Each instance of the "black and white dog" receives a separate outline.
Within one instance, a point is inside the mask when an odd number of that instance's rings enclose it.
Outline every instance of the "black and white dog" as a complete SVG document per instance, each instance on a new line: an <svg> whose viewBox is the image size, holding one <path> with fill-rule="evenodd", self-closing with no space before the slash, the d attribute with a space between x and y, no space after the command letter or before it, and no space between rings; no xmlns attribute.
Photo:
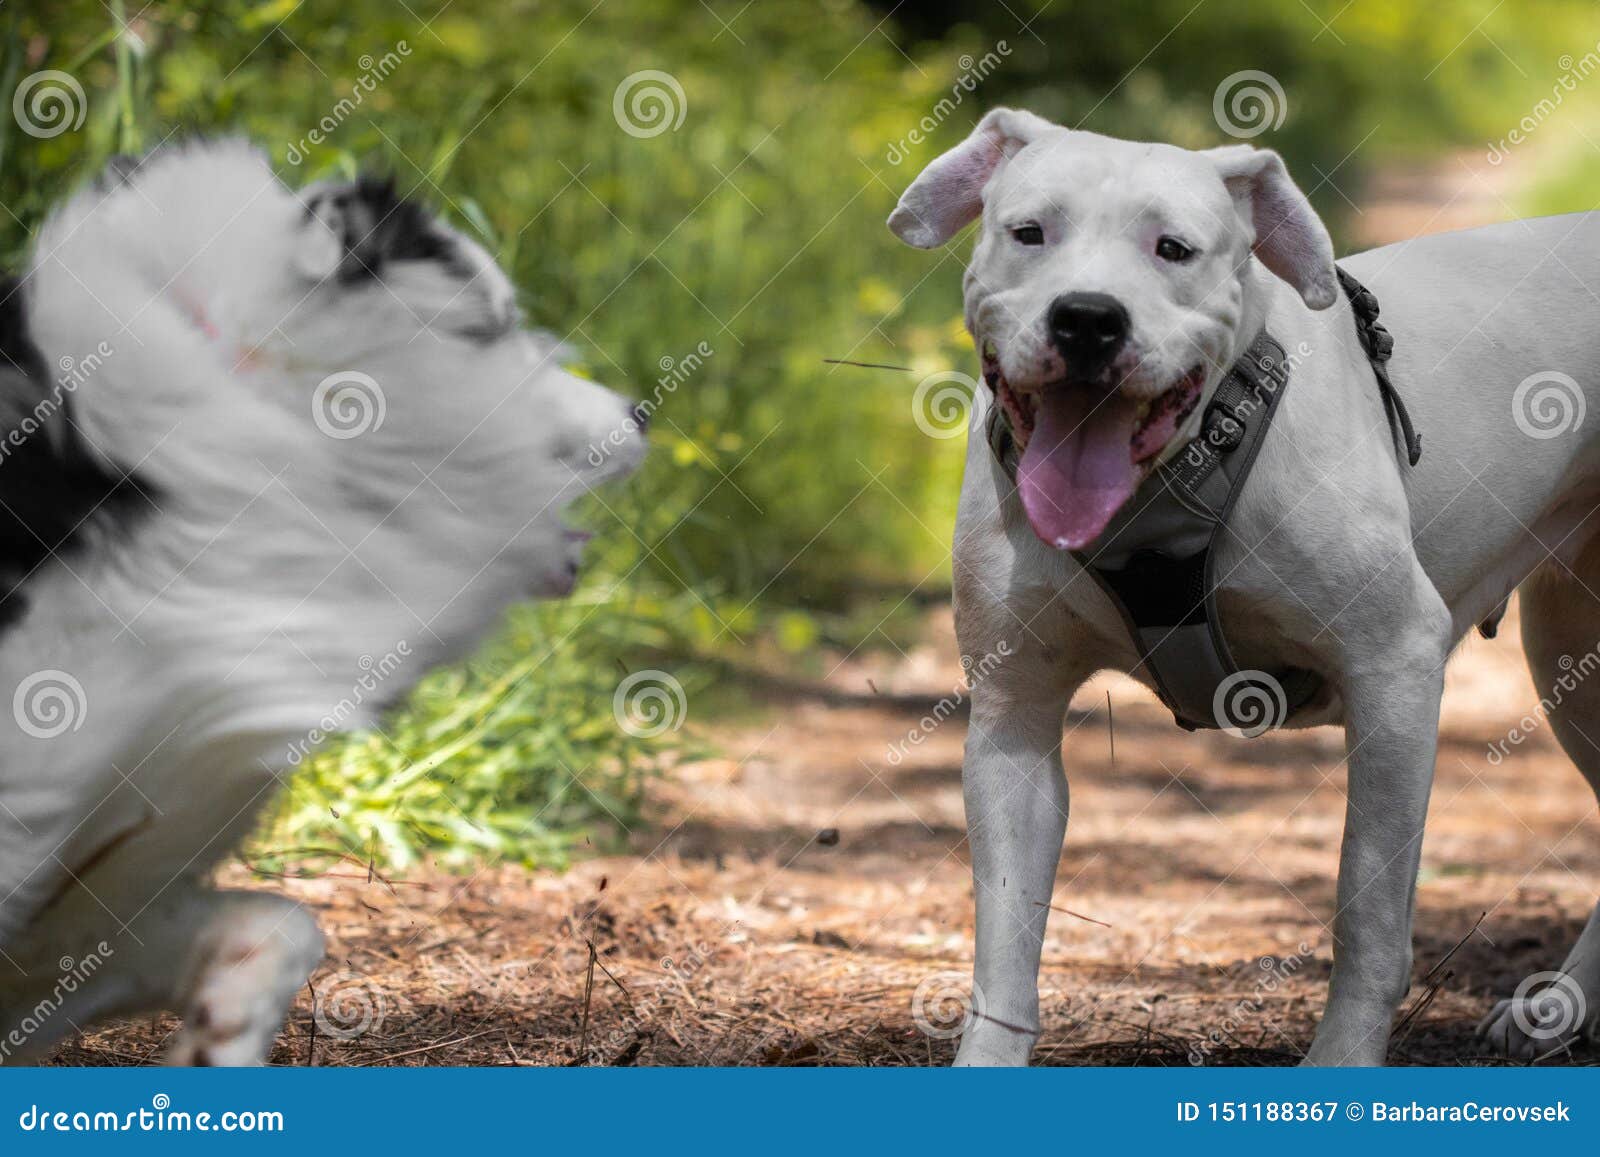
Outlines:
<svg viewBox="0 0 1600 1157"><path fill-rule="evenodd" d="M639 419L624 399L558 368L559 344L521 329L511 284L484 251L376 179L290 191L246 145L216 142L172 149L111 171L46 221L25 277L4 286L0 315L0 703L0 839L0 1061L37 1054L64 1034L106 1014L172 1008L185 1019L168 1055L176 1063L242 1064L265 1058L292 997L322 958L322 936L305 910L271 894L218 892L206 884L209 869L247 833L288 766L328 731L362 726L438 661L462 654L512 601L570 590L584 538L562 522L561 510L595 483L630 472L644 455Z"/></svg>

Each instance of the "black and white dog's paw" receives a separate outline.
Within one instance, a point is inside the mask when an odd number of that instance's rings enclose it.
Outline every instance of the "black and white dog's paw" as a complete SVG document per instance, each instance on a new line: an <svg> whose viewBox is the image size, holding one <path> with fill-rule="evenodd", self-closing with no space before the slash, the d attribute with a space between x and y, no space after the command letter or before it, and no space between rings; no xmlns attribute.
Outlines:
<svg viewBox="0 0 1600 1157"><path fill-rule="evenodd" d="M364 175L352 182L322 182L301 191L307 218L294 247L293 264L298 273L317 282L332 278L347 286L366 281L379 282L416 313L420 322L469 339L494 340L516 327L519 320L514 288L489 255L477 244L448 227L418 202L398 196L393 179Z"/></svg>

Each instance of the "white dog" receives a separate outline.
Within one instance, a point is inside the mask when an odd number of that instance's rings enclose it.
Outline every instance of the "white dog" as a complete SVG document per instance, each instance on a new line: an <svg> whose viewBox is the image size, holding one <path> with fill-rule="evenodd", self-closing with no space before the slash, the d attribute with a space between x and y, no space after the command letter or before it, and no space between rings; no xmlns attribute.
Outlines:
<svg viewBox="0 0 1600 1157"><path fill-rule="evenodd" d="M1069 806L1060 753L1064 708L1074 689L1099 668L1118 668L1151 683L1115 605L1066 549L1089 549L1141 482L1194 438L1212 391L1265 326L1297 363L1216 558L1221 620L1240 669L1311 671L1320 687L1285 720L1294 727L1339 723L1347 733L1349 801L1333 923L1335 959L1327 1006L1306 1060L1315 1064L1382 1064L1394 1015L1411 982L1414 889L1432 775L1443 668L1456 642L1521 586L1525 644L1536 685L1547 690L1563 680L1562 654L1600 639L1600 543L1588 518L1600 500L1600 426L1528 430L1526 379L1544 372L1578 412L1600 406L1600 342L1594 320L1600 277L1600 213L1543 219L1421 239L1351 257L1345 266L1375 292L1396 345L1390 369L1427 446L1418 466L1407 465L1338 283L1328 234L1274 152L1239 145L1204 151L1108 139L1003 108L989 113L967 141L931 164L906 192L889 224L910 245L934 248L982 217L965 285L965 318L1002 406L1026 438L1014 485L983 437L992 400L976 400L954 552L957 628L964 655L1011 655L974 688L963 781L978 906L975 978L980 1010L957 1054L960 1064L1024 1064L1039 1032L1036 973ZM1521 1058L1558 1048L1600 1010L1600 909L1565 963L1560 995L1580 1012L1552 1032L1536 995L1496 1006L1482 1026L1493 1045ZM1596 791L1600 791L1600 749L1580 729L1600 727L1600 681L1567 691L1553 714L1554 731Z"/></svg>
<svg viewBox="0 0 1600 1157"><path fill-rule="evenodd" d="M290 192L247 146L210 143L163 151L77 195L43 226L27 276L3 287L0 456L0 693L13 711L0 713L0 1060L32 1055L93 1017L168 1008L185 1018L168 1056L177 1063L244 1064L265 1058L292 997L322 958L322 936L305 910L271 894L217 892L206 885L208 870L246 834L287 768L328 731L364 726L438 661L462 654L512 601L570 590L585 537L562 524L561 510L594 483L632 470L644 453L639 423L624 399L557 368L558 344L520 329L512 285L481 249L375 179Z"/></svg>

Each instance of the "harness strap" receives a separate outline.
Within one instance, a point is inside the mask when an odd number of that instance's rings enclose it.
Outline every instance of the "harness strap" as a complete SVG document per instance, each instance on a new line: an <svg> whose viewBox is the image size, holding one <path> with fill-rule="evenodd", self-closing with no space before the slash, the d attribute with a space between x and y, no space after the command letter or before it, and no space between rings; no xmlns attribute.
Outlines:
<svg viewBox="0 0 1600 1157"><path fill-rule="evenodd" d="M1370 361L1391 421L1399 426L1406 449L1409 466L1416 466L1421 457L1421 442L1400 394L1390 379L1387 366L1395 343L1392 335L1378 321L1380 311L1376 297L1352 275L1337 265L1336 270L1341 285L1350 301L1356 318L1358 335Z"/></svg>
<svg viewBox="0 0 1600 1157"><path fill-rule="evenodd" d="M1280 724L1318 692L1322 680L1314 672L1294 668L1268 672L1239 670L1223 633L1215 599L1220 583L1215 571L1218 544L1229 531L1227 519L1241 492L1290 376L1283 345L1264 331L1219 383L1203 415L1198 435L1176 456L1159 467L1111 521L1089 552L1074 552L1074 557L1108 596L1125 623L1143 667L1179 725L1187 729L1222 728L1253 736ZM1351 300L1360 339L1372 363L1391 421L1398 423L1413 466L1420 455L1420 442L1385 366L1393 346L1392 336L1379 324L1376 298L1341 269L1340 282ZM986 434L991 450L1014 484L1020 455L1003 407L995 403L989 411Z"/></svg>

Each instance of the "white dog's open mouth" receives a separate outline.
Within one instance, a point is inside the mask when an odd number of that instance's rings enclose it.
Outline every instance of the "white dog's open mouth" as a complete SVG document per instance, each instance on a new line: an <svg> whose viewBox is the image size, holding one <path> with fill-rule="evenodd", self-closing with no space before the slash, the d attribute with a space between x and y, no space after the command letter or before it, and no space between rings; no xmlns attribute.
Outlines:
<svg viewBox="0 0 1600 1157"><path fill-rule="evenodd" d="M985 359L984 376L1007 415L1021 455L1016 476L1020 497L1032 528L1042 541L1058 549L1079 550L1093 542L1134 492L1200 399L1204 383L1204 367L1195 367L1155 398L1141 401L1113 392L1056 383L1037 389L1014 389L1003 377L996 362Z"/></svg>

